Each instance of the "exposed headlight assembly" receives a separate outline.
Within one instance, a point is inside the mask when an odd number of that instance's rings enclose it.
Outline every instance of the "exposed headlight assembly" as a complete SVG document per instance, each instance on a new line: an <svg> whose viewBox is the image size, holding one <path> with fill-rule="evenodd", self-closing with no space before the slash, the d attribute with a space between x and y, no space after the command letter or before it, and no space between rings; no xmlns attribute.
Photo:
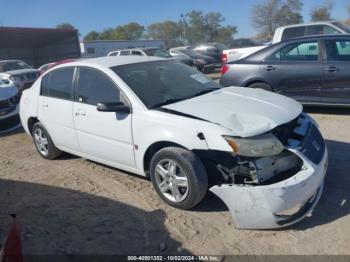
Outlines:
<svg viewBox="0 0 350 262"><path fill-rule="evenodd" d="M248 138L240 138L227 136L223 136L228 143L232 149L234 154L236 155L250 157L264 157L276 155L282 152L284 148L282 144L274 135L270 133Z"/></svg>

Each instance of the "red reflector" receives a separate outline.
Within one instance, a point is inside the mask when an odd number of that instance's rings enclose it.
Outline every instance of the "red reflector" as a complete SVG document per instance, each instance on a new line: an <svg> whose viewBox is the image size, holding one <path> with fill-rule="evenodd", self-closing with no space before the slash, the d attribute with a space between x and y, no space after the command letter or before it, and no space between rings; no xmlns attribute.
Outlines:
<svg viewBox="0 0 350 262"><path fill-rule="evenodd" d="M224 64L225 62L226 64L228 59L227 54L223 53L221 57L222 59L222 63Z"/></svg>
<svg viewBox="0 0 350 262"><path fill-rule="evenodd" d="M221 75L223 75L229 70L229 66L227 65L223 65L221 68Z"/></svg>

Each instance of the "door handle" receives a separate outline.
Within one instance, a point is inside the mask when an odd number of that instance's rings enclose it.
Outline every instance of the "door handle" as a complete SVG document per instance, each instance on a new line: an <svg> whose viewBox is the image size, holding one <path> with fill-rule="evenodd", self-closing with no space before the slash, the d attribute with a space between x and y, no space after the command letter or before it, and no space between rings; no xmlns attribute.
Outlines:
<svg viewBox="0 0 350 262"><path fill-rule="evenodd" d="M269 65L265 67L264 70L268 71L272 71L276 69L276 67L271 65Z"/></svg>
<svg viewBox="0 0 350 262"><path fill-rule="evenodd" d="M338 72L339 70L340 69L334 66L329 66L331 67L326 67L325 70L329 72Z"/></svg>
<svg viewBox="0 0 350 262"><path fill-rule="evenodd" d="M48 105L48 102L43 102L42 105L42 107L46 107L47 109Z"/></svg>
<svg viewBox="0 0 350 262"><path fill-rule="evenodd" d="M75 114L77 116L86 116L86 112L83 110L79 109Z"/></svg>

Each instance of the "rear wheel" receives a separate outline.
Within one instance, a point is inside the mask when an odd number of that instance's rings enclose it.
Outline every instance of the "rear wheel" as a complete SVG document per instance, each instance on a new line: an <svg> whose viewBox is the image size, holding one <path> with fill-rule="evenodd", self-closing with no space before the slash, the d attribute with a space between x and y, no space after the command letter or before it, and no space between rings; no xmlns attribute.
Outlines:
<svg viewBox="0 0 350 262"><path fill-rule="evenodd" d="M44 126L39 122L37 122L33 127L32 132L33 140L35 145L38 152L43 158L52 160L53 159L57 158L62 152L57 148L55 146L52 140Z"/></svg>
<svg viewBox="0 0 350 262"><path fill-rule="evenodd" d="M152 183L159 196L168 204L177 208L184 209L190 209L201 201L207 192L208 182L206 171L200 159L192 152L183 148L173 147L168 147L163 149L162 149L155 154L151 160L150 171Z"/></svg>
<svg viewBox="0 0 350 262"><path fill-rule="evenodd" d="M263 82L257 82L252 84L251 84L247 87L252 88L258 88L268 91L273 92L273 91L272 87L268 84Z"/></svg>

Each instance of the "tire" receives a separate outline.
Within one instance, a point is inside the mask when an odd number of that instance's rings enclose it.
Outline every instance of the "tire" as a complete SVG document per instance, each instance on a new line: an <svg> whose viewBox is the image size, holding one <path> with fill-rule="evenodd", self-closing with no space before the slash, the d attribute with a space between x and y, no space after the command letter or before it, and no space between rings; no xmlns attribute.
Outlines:
<svg viewBox="0 0 350 262"><path fill-rule="evenodd" d="M32 133L33 141L37 150L41 157L42 157L46 159L52 160L56 158L61 155L62 152L55 146L52 140L44 126L39 122L38 122L33 125Z"/></svg>
<svg viewBox="0 0 350 262"><path fill-rule="evenodd" d="M250 88L258 88L268 91L273 92L273 91L272 87L268 84L263 82L257 82L255 83L254 83L248 86Z"/></svg>
<svg viewBox="0 0 350 262"><path fill-rule="evenodd" d="M177 147L166 147L157 152L152 158L150 166L150 174L153 186L158 194L162 199L164 201L171 206L181 209L190 209L199 203L204 197L208 188L208 180L206 171L200 159L191 151ZM180 195L174 193L174 186L177 188ZM187 180L187 189L184 185L186 184L184 180ZM168 180L164 179L167 173L168 177ZM161 175L162 171L166 171L165 174ZM159 166L164 167L160 170ZM175 174L176 176L170 177ZM170 168L175 166L175 168Z"/></svg>

